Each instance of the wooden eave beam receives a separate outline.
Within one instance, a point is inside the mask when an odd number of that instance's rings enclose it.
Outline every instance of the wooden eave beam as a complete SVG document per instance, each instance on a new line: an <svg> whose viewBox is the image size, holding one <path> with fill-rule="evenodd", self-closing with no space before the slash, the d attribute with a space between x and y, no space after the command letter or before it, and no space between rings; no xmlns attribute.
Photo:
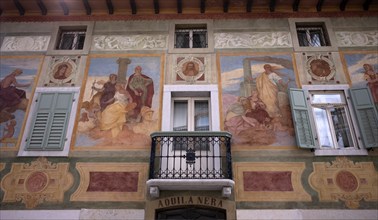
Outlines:
<svg viewBox="0 0 378 220"><path fill-rule="evenodd" d="M20 15L24 15L25 13L25 9L24 8L18 0L15 0L13 1L15 5L18 10Z"/></svg>
<svg viewBox="0 0 378 220"><path fill-rule="evenodd" d="M42 0L37 0L37 3L41 11L42 16L43 15L46 15L47 13L47 9Z"/></svg>
<svg viewBox="0 0 378 220"><path fill-rule="evenodd" d="M248 13L252 12L252 8L253 0L247 0L246 8L246 12L250 12Z"/></svg>
<svg viewBox="0 0 378 220"><path fill-rule="evenodd" d="M88 0L83 0L83 2L86 12L87 15L91 15L91 8L89 3Z"/></svg>
<svg viewBox="0 0 378 220"><path fill-rule="evenodd" d="M270 0L269 7L270 12L274 12L275 11L276 1L277 0Z"/></svg>
<svg viewBox="0 0 378 220"><path fill-rule="evenodd" d="M317 11L320 12L322 10L322 6L324 2L324 0L319 0L316 6Z"/></svg>
<svg viewBox="0 0 378 220"><path fill-rule="evenodd" d="M113 14L114 12L114 8L111 0L106 0L107 8L108 8L108 12L109 14Z"/></svg>
<svg viewBox="0 0 378 220"><path fill-rule="evenodd" d="M182 0L177 0L177 13L181 14L182 12Z"/></svg>
<svg viewBox="0 0 378 220"><path fill-rule="evenodd" d="M348 0L342 0L339 7L341 11L345 11L346 6L348 2Z"/></svg>
<svg viewBox="0 0 378 220"><path fill-rule="evenodd" d="M228 12L229 6L229 0L224 0L223 3L223 12L226 13Z"/></svg>
<svg viewBox="0 0 378 220"><path fill-rule="evenodd" d="M132 14L136 14L137 13L137 9L135 0L130 0L130 6L132 10Z"/></svg>
<svg viewBox="0 0 378 220"><path fill-rule="evenodd" d="M159 14L160 10L159 5L159 0L155 0L153 1L155 14Z"/></svg>
<svg viewBox="0 0 378 220"><path fill-rule="evenodd" d="M201 13L205 13L206 7L206 0L200 0L200 11Z"/></svg>
<svg viewBox="0 0 378 220"><path fill-rule="evenodd" d="M65 0L61 0L59 3L63 10L64 15L69 15L69 11L68 7L64 1Z"/></svg>
<svg viewBox="0 0 378 220"><path fill-rule="evenodd" d="M368 10L369 10L370 5L372 1L373 0L365 0L365 2L363 4L363 10L367 11Z"/></svg>
<svg viewBox="0 0 378 220"><path fill-rule="evenodd" d="M298 11L300 2L300 0L295 0L292 7L293 7L293 11Z"/></svg>
<svg viewBox="0 0 378 220"><path fill-rule="evenodd" d="M0 8L0 17L2 14L3 10Z"/></svg>

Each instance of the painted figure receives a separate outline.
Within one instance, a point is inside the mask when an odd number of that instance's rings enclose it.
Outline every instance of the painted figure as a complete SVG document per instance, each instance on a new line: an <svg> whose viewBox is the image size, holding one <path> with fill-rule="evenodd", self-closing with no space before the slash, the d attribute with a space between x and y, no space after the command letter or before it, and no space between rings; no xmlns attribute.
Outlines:
<svg viewBox="0 0 378 220"><path fill-rule="evenodd" d="M97 88L94 86L92 86L92 89L96 91L101 92L100 103L101 111L104 111L107 106L115 102L114 96L116 92L117 75L115 74L110 74L109 77L109 81L105 83L101 89Z"/></svg>
<svg viewBox="0 0 378 220"><path fill-rule="evenodd" d="M195 63L193 62L188 62L186 65L185 70L184 68L183 74L187 76L196 76L198 74L198 70L195 67Z"/></svg>
<svg viewBox="0 0 378 220"><path fill-rule="evenodd" d="M23 90L16 88L19 87L27 87L31 85L31 83L23 84L18 83L16 79L16 77L21 75L24 72L20 69L15 69L12 73L6 76L0 83L0 111L2 111L7 108L11 107L15 107L22 102L23 99L26 99L26 92Z"/></svg>
<svg viewBox="0 0 378 220"><path fill-rule="evenodd" d="M138 66L135 69L134 73L130 76L128 81L129 81L126 89L132 97L132 102L136 103L136 106L131 115L131 117L135 119L138 123L141 119L141 117L140 113L143 106L146 106L151 108L152 104L152 100L154 93L154 89L153 80L149 77L143 74L142 73L142 67Z"/></svg>
<svg viewBox="0 0 378 220"><path fill-rule="evenodd" d="M15 132L15 127L17 123L16 120L11 120L6 124L6 128L4 128L4 132L2 138L0 140L2 141L6 139L7 138L12 138Z"/></svg>
<svg viewBox="0 0 378 220"><path fill-rule="evenodd" d="M58 79L62 80L67 78L69 74L68 72L67 74L68 66L67 64L62 64L58 66L57 70L54 74L54 78L57 79Z"/></svg>
<svg viewBox="0 0 378 220"><path fill-rule="evenodd" d="M364 64L363 67L365 71L364 74L364 79L368 82L367 84L371 91L373 98L374 101L377 105L378 101L378 73L375 73L375 72L372 65L368 64Z"/></svg>
<svg viewBox="0 0 378 220"><path fill-rule="evenodd" d="M257 90L261 99L265 104L266 106L266 110L272 118L277 117L282 117L279 107L279 100L278 98L279 86L285 85L284 84L281 77L281 73L279 73L273 70L273 68L270 64L266 64L265 63L264 68L265 71L256 78L256 84Z"/></svg>

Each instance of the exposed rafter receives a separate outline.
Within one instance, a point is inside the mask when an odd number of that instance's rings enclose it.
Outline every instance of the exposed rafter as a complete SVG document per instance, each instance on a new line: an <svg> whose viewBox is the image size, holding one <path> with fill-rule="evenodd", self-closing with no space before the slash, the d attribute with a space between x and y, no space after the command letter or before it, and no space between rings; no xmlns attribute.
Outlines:
<svg viewBox="0 0 378 220"><path fill-rule="evenodd" d="M300 0L296 0L293 2L293 6L291 7L293 7L293 11L298 11L300 2Z"/></svg>
<svg viewBox="0 0 378 220"><path fill-rule="evenodd" d="M159 14L160 10L159 5L159 0L155 0L153 1L155 14Z"/></svg>
<svg viewBox="0 0 378 220"><path fill-rule="evenodd" d="M130 0L130 5L132 12L132 14L136 14L137 13L137 9L135 0Z"/></svg>
<svg viewBox="0 0 378 220"><path fill-rule="evenodd" d="M246 12L251 12L252 10L252 8L253 0L247 0L246 8Z"/></svg>
<svg viewBox="0 0 378 220"><path fill-rule="evenodd" d="M3 10L0 8L0 15L2 15Z"/></svg>
<svg viewBox="0 0 378 220"><path fill-rule="evenodd" d="M83 0L83 2L86 12L87 15L91 15L91 8L89 3L88 0Z"/></svg>
<svg viewBox="0 0 378 220"><path fill-rule="evenodd" d="M223 0L223 12L227 13L229 8L229 0Z"/></svg>
<svg viewBox="0 0 378 220"><path fill-rule="evenodd" d="M275 11L276 1L277 0L270 0L269 6L270 12L274 12Z"/></svg>
<svg viewBox="0 0 378 220"><path fill-rule="evenodd" d="M316 6L317 11L320 12L322 10L322 6L324 2L324 0L319 0Z"/></svg>
<svg viewBox="0 0 378 220"><path fill-rule="evenodd" d="M200 0L200 11L201 13L205 13L206 7L206 0Z"/></svg>
<svg viewBox="0 0 378 220"><path fill-rule="evenodd" d="M177 13L181 14L182 12L182 0L177 0Z"/></svg>
<svg viewBox="0 0 378 220"><path fill-rule="evenodd" d="M373 0L365 0L365 2L363 4L363 8L365 11L369 10L370 5L372 1Z"/></svg>
<svg viewBox="0 0 378 220"><path fill-rule="evenodd" d="M59 3L63 10L64 15L69 15L69 11L68 7L64 1L65 0L61 0Z"/></svg>
<svg viewBox="0 0 378 220"><path fill-rule="evenodd" d="M342 0L339 7L341 11L345 11L346 6L348 2L348 0Z"/></svg>
<svg viewBox="0 0 378 220"><path fill-rule="evenodd" d="M108 8L108 12L109 14L113 14L114 12L114 8L111 0L106 0L107 8Z"/></svg>
<svg viewBox="0 0 378 220"><path fill-rule="evenodd" d="M15 5L18 10L20 15L24 15L25 13L25 9L24 8L19 1L20 0L15 0L13 1Z"/></svg>
<svg viewBox="0 0 378 220"><path fill-rule="evenodd" d="M42 0L37 0L37 3L41 11L42 16L43 15L46 15L47 13L47 9Z"/></svg>

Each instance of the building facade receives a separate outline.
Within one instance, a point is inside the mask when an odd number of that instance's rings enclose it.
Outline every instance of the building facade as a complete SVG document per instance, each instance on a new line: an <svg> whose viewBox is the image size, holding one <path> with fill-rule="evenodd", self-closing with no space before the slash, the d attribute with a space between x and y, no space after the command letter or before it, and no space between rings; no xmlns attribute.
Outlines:
<svg viewBox="0 0 378 220"><path fill-rule="evenodd" d="M191 15L180 12L173 15L166 12L162 1L153 15L134 15L135 1L130 1L131 15L112 13L107 0L108 14L104 15L88 6L89 1L83 1L88 16L76 15L53 16L21 14L20 6L16 5L20 15L7 14L3 3L0 32L1 57L0 128L1 219L197 219L201 218L224 219L377 219L378 193L377 157L378 135L378 25L377 7L373 2L369 10L350 12L295 12L294 7L290 13L275 12L270 3L270 13L248 13L249 1L245 1L246 13L211 13L212 7L199 7L211 12ZM224 3L222 10L238 10L236 2L229 7Z"/></svg>

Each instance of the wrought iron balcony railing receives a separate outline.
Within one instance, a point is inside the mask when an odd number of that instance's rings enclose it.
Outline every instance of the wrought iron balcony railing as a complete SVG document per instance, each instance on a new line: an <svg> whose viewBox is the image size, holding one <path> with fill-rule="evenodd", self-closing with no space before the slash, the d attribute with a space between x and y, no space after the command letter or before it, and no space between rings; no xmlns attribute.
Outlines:
<svg viewBox="0 0 378 220"><path fill-rule="evenodd" d="M151 134L152 141L151 150L149 179L228 179L232 180L233 176L232 171L231 142L231 134L227 132L211 132L207 131L193 132L174 131L172 132L156 132Z"/></svg>

